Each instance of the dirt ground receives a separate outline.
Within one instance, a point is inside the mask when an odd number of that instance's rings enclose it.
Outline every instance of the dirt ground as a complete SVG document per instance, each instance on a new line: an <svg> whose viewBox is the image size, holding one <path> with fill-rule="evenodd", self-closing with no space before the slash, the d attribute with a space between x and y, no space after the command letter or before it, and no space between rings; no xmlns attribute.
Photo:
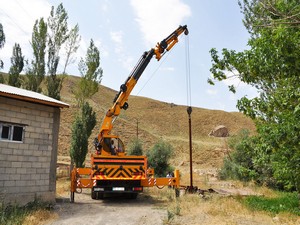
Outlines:
<svg viewBox="0 0 300 225"><path fill-rule="evenodd" d="M147 195L142 194L136 199L128 199L125 197L113 198L109 198L102 200L93 200L90 196L90 190L84 190L82 194L75 194L75 203L69 203L68 196L58 198L55 208L55 212L58 216L54 221L50 221L45 224L50 225L71 225L79 224L77 225L91 224L112 225L110 224L119 225L152 225L163 224L163 222L167 217L167 211L163 207L157 206L161 204Z"/></svg>
<svg viewBox="0 0 300 225"><path fill-rule="evenodd" d="M107 198L103 200L91 200L90 189L84 189L82 194L75 194L75 203L69 203L69 197L68 180L58 180L57 187L57 203L54 208L52 215L48 220L39 224L54 225L83 225L87 224L112 225L162 225L166 224L179 225L263 225L300 225L300 217L286 213L276 215L258 211L252 211L248 209L237 200L237 194L241 199L243 194L253 193L253 188L249 187L243 187L237 183L222 183L218 183L222 190L226 190L229 195L217 194L207 194L204 198L196 194L184 194L183 192L179 198L175 198L174 190L166 187L161 190L154 187L145 189L136 199L119 198ZM273 194L266 189L254 189L258 194L262 194L266 196Z"/></svg>

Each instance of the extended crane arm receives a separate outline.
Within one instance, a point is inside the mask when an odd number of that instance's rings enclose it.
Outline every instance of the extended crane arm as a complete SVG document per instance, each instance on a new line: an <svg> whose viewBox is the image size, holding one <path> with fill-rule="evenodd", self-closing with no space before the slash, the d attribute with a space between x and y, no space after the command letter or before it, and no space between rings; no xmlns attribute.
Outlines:
<svg viewBox="0 0 300 225"><path fill-rule="evenodd" d="M121 109L127 110L128 106L128 98L135 85L149 63L155 54L155 58L159 61L166 51L169 51L178 41L178 36L184 32L185 35L188 35L188 30L186 25L180 26L171 34L166 38L159 43L157 43L156 47L151 49L143 54L134 68L124 83L120 86L120 90L115 97L113 102L113 106L108 110L105 117L99 133L98 138L99 143L102 145L102 141L103 137L108 136L112 130L113 124L114 119L120 114Z"/></svg>
<svg viewBox="0 0 300 225"><path fill-rule="evenodd" d="M156 59L159 61L161 57L162 57L165 52L165 51L169 51L178 41L178 36L182 34L184 32L185 35L188 35L189 32L187 28L187 25L183 25L185 26L178 26L180 27L176 30L166 38L162 41L156 45L155 50Z"/></svg>

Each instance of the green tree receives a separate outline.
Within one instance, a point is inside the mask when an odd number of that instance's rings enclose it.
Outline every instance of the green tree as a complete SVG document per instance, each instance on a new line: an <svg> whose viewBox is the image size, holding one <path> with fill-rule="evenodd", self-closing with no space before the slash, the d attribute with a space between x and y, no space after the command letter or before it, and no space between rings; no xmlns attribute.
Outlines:
<svg viewBox="0 0 300 225"><path fill-rule="evenodd" d="M228 139L228 147L233 150L228 154L228 156L224 158L224 163L222 168L219 172L220 179L237 179L243 181L252 181L250 180L260 181L266 183L262 180L265 178L263 173L261 178L255 166L253 161L255 153L253 145L255 142L255 137L249 137L249 130L241 130L237 135L233 136Z"/></svg>
<svg viewBox="0 0 300 225"><path fill-rule="evenodd" d="M16 43L15 44L13 48L13 54L11 58L11 66L9 72L9 77L8 84L12 86L19 87L21 86L20 77L20 73L23 69L24 65L24 56L22 55L22 51L20 45Z"/></svg>
<svg viewBox="0 0 300 225"><path fill-rule="evenodd" d="M140 139L136 138L128 145L128 153L126 154L131 155L136 155L138 156L143 155L143 151L142 142L141 143Z"/></svg>
<svg viewBox="0 0 300 225"><path fill-rule="evenodd" d="M93 110L91 106L90 106L88 102L85 102L82 107L82 111L81 116L83 123L84 124L86 133L88 137L91 135L92 131L96 124L96 114Z"/></svg>
<svg viewBox="0 0 300 225"><path fill-rule="evenodd" d="M148 158L148 163L150 167L154 168L155 174L160 177L166 176L167 172L172 169L169 163L169 161L173 153L173 147L168 143L162 140L161 140L155 144L146 154Z"/></svg>
<svg viewBox="0 0 300 225"><path fill-rule="evenodd" d="M77 23L74 28L71 29L68 36L69 36L65 44L66 55L66 59L64 67L63 74L66 74L66 70L67 66L75 62L75 59L71 56L76 53L80 45L81 37L79 34L79 26Z"/></svg>
<svg viewBox="0 0 300 225"><path fill-rule="evenodd" d="M75 163L76 167L84 167L84 163L86 155L88 150L87 145L88 147L88 139L87 135L84 131L84 127L82 119L78 116L77 116L74 122L72 127L71 138L71 142L70 153L71 161Z"/></svg>
<svg viewBox="0 0 300 225"><path fill-rule="evenodd" d="M86 100L88 98L89 98L95 94L98 90L98 84L102 82L101 81L103 75L103 71L101 67L100 66L100 53L98 49L94 44L93 40L91 39L89 47L88 47L85 59L85 61L82 57L81 59L78 66L79 72L80 70L81 78L79 83L77 86L74 91L75 97L77 101L78 105L82 105Z"/></svg>
<svg viewBox="0 0 300 225"><path fill-rule="evenodd" d="M76 167L84 167L84 163L88 150L88 139L91 134L92 131L96 124L96 115L91 106L86 102L82 105L81 110L81 114L77 115L72 127L71 140L71 145L70 152L71 160L75 163Z"/></svg>
<svg viewBox="0 0 300 225"><path fill-rule="evenodd" d="M0 22L0 49L4 47L5 41L5 36L2 24ZM0 69L3 69L4 64L2 60L0 58Z"/></svg>
<svg viewBox="0 0 300 225"><path fill-rule="evenodd" d="M61 3L55 11L53 5L48 20L48 60L47 64L49 77L47 79L47 84L48 96L52 97L59 100L60 98L60 92L62 85L62 78L57 77L57 68L59 63L60 57L59 55L61 47L65 42L68 38L68 26L67 22L68 16L66 11Z"/></svg>
<svg viewBox="0 0 300 225"><path fill-rule="evenodd" d="M244 82L257 88L259 95L258 97L251 99L244 97L237 101L237 108L246 115L254 119L256 123L258 132L256 140L253 147L255 154L253 157L253 163L257 169L261 169L260 173L265 172L270 178L276 180L277 185L290 190L296 188L300 194L300 176L299 172L300 152L300 142L297 140L300 135L299 116L300 100L300 28L300 21L299 17L300 11L299 2L295 0L288 1L282 0L275 1L263 0L239 1L243 13L245 17L244 23L251 36L248 42L249 49L242 52L237 52L233 50L223 49L221 58L216 49L212 49L211 53L213 64L211 70L214 80L222 81L226 79L230 76L235 76ZM272 168L264 168L262 164L269 164ZM228 88L235 93L235 87L231 86ZM209 83L214 84L213 80L209 79Z"/></svg>
<svg viewBox="0 0 300 225"><path fill-rule="evenodd" d="M41 90L40 85L44 78L45 74L45 56L46 52L47 32L47 24L45 23L43 18L39 19L41 20L36 20L33 29L31 45L33 50L33 54L34 58L31 63L31 68L28 68L27 72L26 72L28 80L27 79L26 88L28 89L37 92L41 92Z"/></svg>

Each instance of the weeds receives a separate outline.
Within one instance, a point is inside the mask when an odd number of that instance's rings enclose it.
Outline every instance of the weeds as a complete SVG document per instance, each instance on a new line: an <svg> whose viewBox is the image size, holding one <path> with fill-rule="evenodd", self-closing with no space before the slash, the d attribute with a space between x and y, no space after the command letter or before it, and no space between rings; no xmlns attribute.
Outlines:
<svg viewBox="0 0 300 225"><path fill-rule="evenodd" d="M174 218L175 214L169 210L167 210L167 222L170 223Z"/></svg>
<svg viewBox="0 0 300 225"><path fill-rule="evenodd" d="M179 216L180 215L181 209L180 205L177 200L176 205L176 206L174 211L175 215Z"/></svg>
<svg viewBox="0 0 300 225"><path fill-rule="evenodd" d="M281 212L287 212L300 216L300 211L299 200L296 192L292 193L280 192L277 197L272 198L268 198L260 196L250 196L244 199L243 201L247 206L253 210L261 210L277 214Z"/></svg>
<svg viewBox="0 0 300 225"><path fill-rule="evenodd" d="M170 224L174 219L176 214L176 216L179 216L180 215L181 209L179 201L176 201L176 205L172 207L169 207L167 210L167 221L165 221L165 224Z"/></svg>
<svg viewBox="0 0 300 225"><path fill-rule="evenodd" d="M32 202L30 202L24 206L12 205L6 205L8 206L1 205L0 208L0 225L21 225L26 217L32 213L39 210L47 210L49 211L52 207L52 205L48 203L41 201L37 199Z"/></svg>

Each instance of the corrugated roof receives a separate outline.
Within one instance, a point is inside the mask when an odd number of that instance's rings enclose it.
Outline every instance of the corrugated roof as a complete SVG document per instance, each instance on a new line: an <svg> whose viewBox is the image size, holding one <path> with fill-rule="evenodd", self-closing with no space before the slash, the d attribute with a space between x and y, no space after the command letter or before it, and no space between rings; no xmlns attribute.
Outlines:
<svg viewBox="0 0 300 225"><path fill-rule="evenodd" d="M65 107L69 107L69 104L63 102L52 98L41 94L36 92L31 91L15 87L3 84L0 84L0 96L4 96L12 98L31 102L38 103L51 106L65 108Z"/></svg>

